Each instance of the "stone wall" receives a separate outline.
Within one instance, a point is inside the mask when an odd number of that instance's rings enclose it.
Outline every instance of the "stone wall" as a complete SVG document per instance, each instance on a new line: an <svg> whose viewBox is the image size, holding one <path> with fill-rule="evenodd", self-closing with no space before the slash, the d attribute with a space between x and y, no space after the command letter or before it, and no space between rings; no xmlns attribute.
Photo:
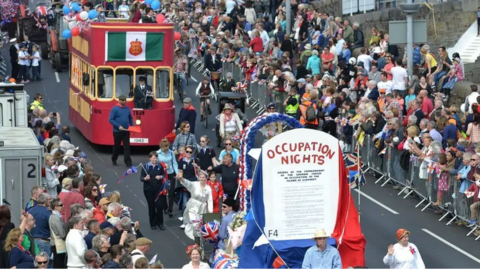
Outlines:
<svg viewBox="0 0 480 270"><path fill-rule="evenodd" d="M477 7L480 6L480 0L464 0L441 3L434 3L434 9L435 17L432 11L427 6L422 6L419 12L414 16L414 20L427 20L427 43L431 46L432 50L436 50L439 46L452 47L475 20ZM398 20L407 20L400 8L388 8L380 11L376 11L358 14L351 16L343 16L344 19L348 19L352 22L358 22L363 30L367 42L370 40L372 27L378 28L381 32L388 33L389 27L389 21ZM312 5L317 11L326 12L336 17L342 15L342 0L323 0L319 1L313 1ZM399 44L399 48L403 50L404 44ZM435 27L437 34L435 37Z"/></svg>

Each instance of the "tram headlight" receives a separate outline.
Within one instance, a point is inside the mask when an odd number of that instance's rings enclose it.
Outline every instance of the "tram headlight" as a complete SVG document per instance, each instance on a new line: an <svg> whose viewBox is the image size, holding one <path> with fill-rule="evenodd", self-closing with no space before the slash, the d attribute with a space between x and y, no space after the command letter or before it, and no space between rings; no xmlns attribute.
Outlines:
<svg viewBox="0 0 480 270"><path fill-rule="evenodd" d="M141 119L139 118L138 117L135 121L135 125L140 126L142 123Z"/></svg>

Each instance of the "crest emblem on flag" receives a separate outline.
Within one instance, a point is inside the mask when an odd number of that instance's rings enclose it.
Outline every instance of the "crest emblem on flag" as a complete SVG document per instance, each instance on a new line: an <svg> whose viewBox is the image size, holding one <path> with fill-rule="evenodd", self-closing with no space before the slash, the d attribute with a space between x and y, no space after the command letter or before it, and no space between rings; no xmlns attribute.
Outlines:
<svg viewBox="0 0 480 270"><path fill-rule="evenodd" d="M142 49L141 44L142 46L142 42L137 39L134 41L130 42L131 47L130 45L129 53L135 56L137 56L141 54L143 50Z"/></svg>

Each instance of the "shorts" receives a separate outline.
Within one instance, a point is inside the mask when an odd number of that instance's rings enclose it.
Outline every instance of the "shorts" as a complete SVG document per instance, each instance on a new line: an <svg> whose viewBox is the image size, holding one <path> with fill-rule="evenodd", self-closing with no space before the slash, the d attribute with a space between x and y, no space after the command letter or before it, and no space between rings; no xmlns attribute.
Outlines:
<svg viewBox="0 0 480 270"><path fill-rule="evenodd" d="M206 100L207 98L207 97L200 97L200 101L202 102ZM208 97L208 99L210 99L210 97Z"/></svg>

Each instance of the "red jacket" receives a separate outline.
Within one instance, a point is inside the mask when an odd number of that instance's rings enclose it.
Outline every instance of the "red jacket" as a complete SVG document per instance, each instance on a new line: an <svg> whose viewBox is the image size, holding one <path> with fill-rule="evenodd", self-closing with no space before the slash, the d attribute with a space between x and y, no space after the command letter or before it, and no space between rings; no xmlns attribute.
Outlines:
<svg viewBox="0 0 480 270"><path fill-rule="evenodd" d="M93 219L97 220L99 223L100 224L106 221L106 214L101 210L101 206L97 206L99 207L95 209L93 209Z"/></svg>
<svg viewBox="0 0 480 270"><path fill-rule="evenodd" d="M413 113L413 109L412 108L409 108L408 112L407 110L407 114L404 119L403 124L405 127L407 126L408 122L408 117Z"/></svg>
<svg viewBox="0 0 480 270"><path fill-rule="evenodd" d="M66 223L70 217L70 206L77 203L85 207L85 205L84 196L77 190L73 189L69 192L61 192L58 197L62 200L64 207L64 213L63 218Z"/></svg>
<svg viewBox="0 0 480 270"><path fill-rule="evenodd" d="M480 199L478 195L479 195L479 188L476 183L473 183L468 189L468 191L473 192L474 192L473 199L474 202L476 202L480 201Z"/></svg>
<svg viewBox="0 0 480 270"><path fill-rule="evenodd" d="M215 181L215 183L210 182L212 181L207 181L207 183L211 188L212 192L213 204L213 213L219 213L219 198L223 197L224 191L221 183L217 181Z"/></svg>
<svg viewBox="0 0 480 270"><path fill-rule="evenodd" d="M258 52L263 52L263 42L261 38L260 37L256 37L250 42L249 47L253 46L253 48L252 48L255 53Z"/></svg>

